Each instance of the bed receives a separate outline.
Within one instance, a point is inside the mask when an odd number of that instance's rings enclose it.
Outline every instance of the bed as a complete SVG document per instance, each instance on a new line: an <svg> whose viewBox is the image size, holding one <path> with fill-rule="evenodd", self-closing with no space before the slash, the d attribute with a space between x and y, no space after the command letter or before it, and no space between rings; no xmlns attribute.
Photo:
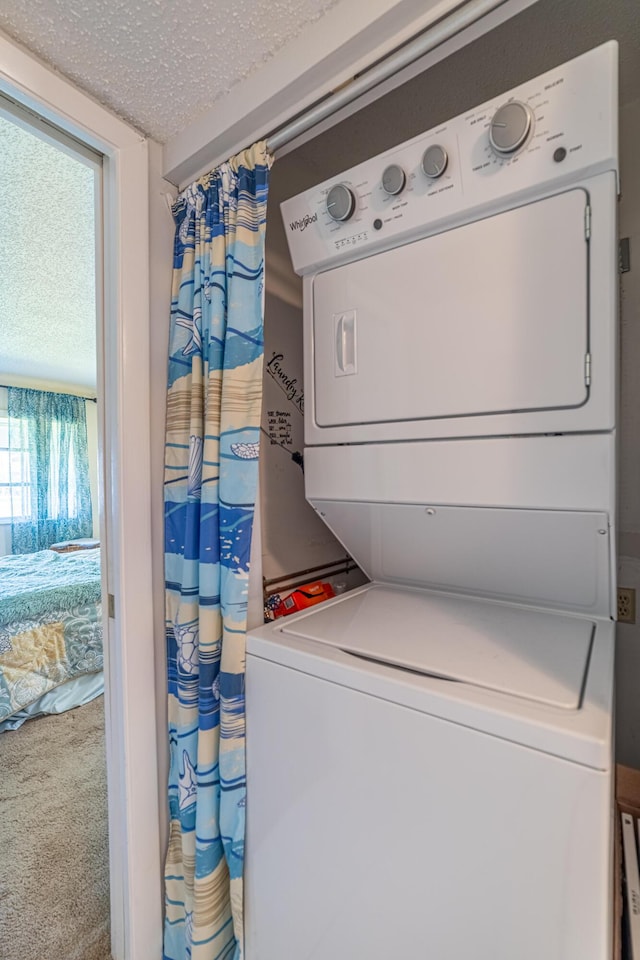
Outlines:
<svg viewBox="0 0 640 960"><path fill-rule="evenodd" d="M62 554L49 550L34 553L0 557L0 732L16 728L28 718L45 713L58 713L86 702L103 691L103 660L100 549L92 549Z"/></svg>

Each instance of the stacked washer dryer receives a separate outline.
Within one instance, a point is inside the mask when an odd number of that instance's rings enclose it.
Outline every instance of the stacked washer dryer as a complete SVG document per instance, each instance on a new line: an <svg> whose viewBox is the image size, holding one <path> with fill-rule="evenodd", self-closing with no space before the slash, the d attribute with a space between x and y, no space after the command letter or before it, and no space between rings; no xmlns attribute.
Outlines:
<svg viewBox="0 0 640 960"><path fill-rule="evenodd" d="M611 951L612 753L615 556L617 45L611 42L283 204L294 268L304 276L306 491L309 501L373 582L301 615L258 629L248 637L247 678L248 797L246 953L248 960L387 960L391 957L492 960L608 960Z"/></svg>

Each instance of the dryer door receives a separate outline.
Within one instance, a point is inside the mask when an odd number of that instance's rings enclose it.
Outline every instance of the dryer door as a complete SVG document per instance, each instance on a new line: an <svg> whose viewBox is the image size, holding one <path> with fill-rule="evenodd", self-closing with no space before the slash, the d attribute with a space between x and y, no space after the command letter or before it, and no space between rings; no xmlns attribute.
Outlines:
<svg viewBox="0 0 640 960"><path fill-rule="evenodd" d="M588 287L588 245L584 221L589 196L579 188L333 269L315 277L313 291L314 420L319 427L470 417L578 407L587 401L588 389L585 368L589 334Z"/></svg>

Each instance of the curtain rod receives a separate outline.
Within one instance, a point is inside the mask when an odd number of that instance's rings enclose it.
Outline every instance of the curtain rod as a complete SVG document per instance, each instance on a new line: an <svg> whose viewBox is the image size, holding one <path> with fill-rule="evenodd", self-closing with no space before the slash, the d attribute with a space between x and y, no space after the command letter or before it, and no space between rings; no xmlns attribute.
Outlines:
<svg viewBox="0 0 640 960"><path fill-rule="evenodd" d="M86 401L89 402L97 403L97 397L87 397L62 390L42 390L37 388L18 386L14 384L4 384L0 383L0 388L5 389L32 389L37 390L40 392L47 392L73 396Z"/></svg>
<svg viewBox="0 0 640 960"><path fill-rule="evenodd" d="M272 155L279 149L373 88L411 64L427 53L450 39L486 15L505 4L508 0L468 0L454 11L368 69L336 92L312 106L304 113L267 138L267 148Z"/></svg>

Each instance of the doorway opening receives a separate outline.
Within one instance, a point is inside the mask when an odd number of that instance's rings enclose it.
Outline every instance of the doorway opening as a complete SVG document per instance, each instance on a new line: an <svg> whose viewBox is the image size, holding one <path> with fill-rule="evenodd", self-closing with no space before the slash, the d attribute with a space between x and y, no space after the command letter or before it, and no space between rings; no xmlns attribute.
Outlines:
<svg viewBox="0 0 640 960"><path fill-rule="evenodd" d="M102 399L99 389L102 253L102 156L6 98L0 97L1 180L0 221L3 266L0 295L3 335L0 350L0 766L4 788L0 805L0 844L5 852L0 870L4 908L0 915L0 951L6 960L46 955L53 960L107 960L110 956L109 865L104 703L104 645L106 630L100 532L103 497L100 466Z"/></svg>

